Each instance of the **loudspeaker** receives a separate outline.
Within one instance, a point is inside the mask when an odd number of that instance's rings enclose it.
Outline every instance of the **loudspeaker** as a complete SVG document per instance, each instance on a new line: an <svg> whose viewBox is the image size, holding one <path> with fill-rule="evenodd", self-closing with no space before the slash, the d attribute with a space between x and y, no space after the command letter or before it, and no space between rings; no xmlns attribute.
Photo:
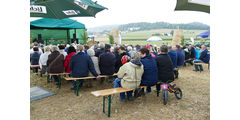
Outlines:
<svg viewBox="0 0 240 120"><path fill-rule="evenodd" d="M74 32L73 37L71 40L71 43L74 43L75 40L78 45L78 38L76 38L76 34Z"/></svg>
<svg viewBox="0 0 240 120"><path fill-rule="evenodd" d="M38 34L38 38L37 42L40 43L44 44L44 40L42 40L42 35L40 34Z"/></svg>

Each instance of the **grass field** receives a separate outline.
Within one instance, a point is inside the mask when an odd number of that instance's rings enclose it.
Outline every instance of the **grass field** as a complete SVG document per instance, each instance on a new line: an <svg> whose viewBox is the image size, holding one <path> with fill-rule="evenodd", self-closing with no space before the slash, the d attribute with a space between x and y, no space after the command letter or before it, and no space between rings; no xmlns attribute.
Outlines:
<svg viewBox="0 0 240 120"><path fill-rule="evenodd" d="M172 29L158 29L156 30L139 31L135 32L122 33L122 43L124 44L128 44L137 45L135 44L144 45L148 44L155 45L168 44L166 45L171 44L172 36L159 36L164 40L161 42L146 42L147 39L153 35L151 34L162 33L170 33ZM186 39L185 42L190 42L190 37L196 38L196 35L205 31L207 30L183 30L184 39ZM108 36L98 36L100 37L96 37L95 40L100 42L109 43L109 41ZM203 39L199 40L195 40L196 42L200 42L202 40L210 41L208 40L210 39Z"/></svg>

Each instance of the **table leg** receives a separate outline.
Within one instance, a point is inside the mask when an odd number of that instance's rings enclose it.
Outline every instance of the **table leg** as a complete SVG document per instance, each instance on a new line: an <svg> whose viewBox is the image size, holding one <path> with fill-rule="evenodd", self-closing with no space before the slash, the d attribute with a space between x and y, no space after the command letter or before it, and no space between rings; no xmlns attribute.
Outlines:
<svg viewBox="0 0 240 120"><path fill-rule="evenodd" d="M108 98L109 103L108 104L108 117L110 117L111 111L111 95L109 95Z"/></svg>
<svg viewBox="0 0 240 120"><path fill-rule="evenodd" d="M103 113L105 113L105 96L103 96Z"/></svg>
<svg viewBox="0 0 240 120"><path fill-rule="evenodd" d="M77 96L79 96L79 91L78 93L79 87L79 80L76 80L76 91L77 89L76 93L77 91Z"/></svg>

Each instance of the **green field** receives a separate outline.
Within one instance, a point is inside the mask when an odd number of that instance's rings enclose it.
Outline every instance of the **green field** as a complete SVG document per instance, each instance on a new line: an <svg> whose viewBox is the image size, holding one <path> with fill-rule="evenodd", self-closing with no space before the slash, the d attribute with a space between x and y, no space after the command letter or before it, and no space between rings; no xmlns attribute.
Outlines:
<svg viewBox="0 0 240 120"><path fill-rule="evenodd" d="M128 44L137 45L135 44L144 45L148 44L155 45L153 44L157 45L166 44L166 45L171 44L172 36L159 36L164 40L161 42L146 42L146 40L154 34L159 33L159 34L164 33L169 33L173 30L171 29L159 29L155 30L141 31L134 32L122 33L122 43L124 44ZM209 38L205 39L196 40L196 35L205 31L207 30L183 30L184 40L185 38L185 43L188 42L190 42L190 38L193 37L195 40L195 42L202 42L200 41L208 42L210 41ZM98 36L100 37L96 37L95 40L100 42L109 43L109 41L108 36Z"/></svg>

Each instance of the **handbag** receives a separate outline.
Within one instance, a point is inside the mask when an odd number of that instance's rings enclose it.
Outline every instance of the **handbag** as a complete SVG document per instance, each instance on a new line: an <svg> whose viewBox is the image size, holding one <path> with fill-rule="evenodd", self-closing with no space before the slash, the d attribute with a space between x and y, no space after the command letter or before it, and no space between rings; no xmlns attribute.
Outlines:
<svg viewBox="0 0 240 120"><path fill-rule="evenodd" d="M137 81L136 82L136 87L134 91L134 97L136 98L141 96L142 94L143 96L144 90L142 88L138 88L137 83ZM137 79L136 72L136 67L135 70L135 78Z"/></svg>

